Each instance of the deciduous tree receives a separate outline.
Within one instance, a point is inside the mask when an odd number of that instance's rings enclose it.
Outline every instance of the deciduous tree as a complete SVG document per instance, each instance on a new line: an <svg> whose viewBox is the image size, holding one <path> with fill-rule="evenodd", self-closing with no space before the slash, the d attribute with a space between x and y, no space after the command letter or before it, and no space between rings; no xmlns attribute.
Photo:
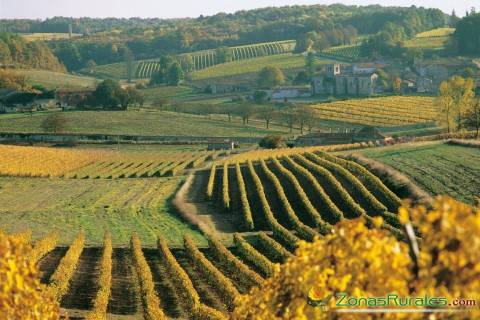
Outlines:
<svg viewBox="0 0 480 320"><path fill-rule="evenodd" d="M285 77L283 73L278 67L274 66L265 66L260 72L258 76L258 83L259 87L264 88L271 88L277 86L281 84L285 81Z"/></svg>
<svg viewBox="0 0 480 320"><path fill-rule="evenodd" d="M49 115L44 119L41 125L42 129L47 133L51 133L55 134L63 132L66 129L67 125L67 121L63 114L58 112Z"/></svg>

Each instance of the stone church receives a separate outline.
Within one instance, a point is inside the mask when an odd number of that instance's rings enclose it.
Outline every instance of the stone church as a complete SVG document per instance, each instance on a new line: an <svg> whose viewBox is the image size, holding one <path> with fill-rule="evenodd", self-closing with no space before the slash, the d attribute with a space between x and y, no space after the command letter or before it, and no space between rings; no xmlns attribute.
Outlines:
<svg viewBox="0 0 480 320"><path fill-rule="evenodd" d="M345 66L338 64L333 64L326 67L326 72L323 74L312 78L312 91L314 95L362 96L369 96L374 94L378 76L375 72L376 68L372 67Z"/></svg>

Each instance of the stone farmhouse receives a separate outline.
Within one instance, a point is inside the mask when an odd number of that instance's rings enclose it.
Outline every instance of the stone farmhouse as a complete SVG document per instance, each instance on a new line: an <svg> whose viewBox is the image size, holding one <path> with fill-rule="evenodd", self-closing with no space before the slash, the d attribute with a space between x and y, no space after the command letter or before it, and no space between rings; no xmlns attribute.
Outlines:
<svg viewBox="0 0 480 320"><path fill-rule="evenodd" d="M364 67L355 65L351 66L345 66L338 64L327 65L325 72L322 75L314 76L311 81L312 91L314 95L327 95L350 96L369 96L374 94L375 92L378 76L375 72L377 68L373 65L364 66Z"/></svg>

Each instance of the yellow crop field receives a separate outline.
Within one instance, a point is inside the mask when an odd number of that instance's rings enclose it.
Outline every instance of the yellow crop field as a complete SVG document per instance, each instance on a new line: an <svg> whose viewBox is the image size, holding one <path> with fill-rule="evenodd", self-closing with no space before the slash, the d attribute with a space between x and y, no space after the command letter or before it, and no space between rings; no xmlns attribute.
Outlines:
<svg viewBox="0 0 480 320"><path fill-rule="evenodd" d="M455 32L455 28L439 28L435 29L423 32L416 35L416 38L421 38L440 37L449 36Z"/></svg>
<svg viewBox="0 0 480 320"><path fill-rule="evenodd" d="M112 179L116 178L172 176L180 174L186 169L200 166L208 159L213 159L220 153L216 152L177 152L155 153L125 153L113 151L100 151L92 149L74 150L39 147L7 146L0 146L0 175L5 176L28 177L54 177L77 178L107 178Z"/></svg>
<svg viewBox="0 0 480 320"><path fill-rule="evenodd" d="M92 162L101 160L109 153L101 151L93 151L57 149L38 147L8 146L0 145L0 175L7 176L36 177L58 177L69 171L73 170L86 165Z"/></svg>
<svg viewBox="0 0 480 320"><path fill-rule="evenodd" d="M347 122L365 125L385 126L386 127L431 122L435 120L438 112L438 110L434 103L434 98L430 97L397 96L393 97L388 97L361 99L356 99L311 105L317 116L321 119Z"/></svg>

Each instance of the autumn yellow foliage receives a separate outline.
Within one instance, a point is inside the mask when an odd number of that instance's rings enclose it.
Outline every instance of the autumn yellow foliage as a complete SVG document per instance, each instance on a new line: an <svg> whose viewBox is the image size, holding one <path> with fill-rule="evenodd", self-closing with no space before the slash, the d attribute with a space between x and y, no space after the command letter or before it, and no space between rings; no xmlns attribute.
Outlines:
<svg viewBox="0 0 480 320"><path fill-rule="evenodd" d="M447 197L442 197L437 199L431 211L423 207L411 208L406 204L400 210L401 221L405 224L412 222L417 226L422 239L419 253L412 256L408 244L399 241L385 230L375 228L369 229L361 219L343 221L336 225L333 234L317 239L312 243L301 242L294 257L289 259L262 287L255 288L250 294L239 298L232 317L236 319L294 319L298 320L317 319L448 319L471 319L479 317L480 289L480 210L474 213L472 208ZM476 306L456 313L436 313L429 317L421 313L347 313L337 312L342 308L337 306L339 293L344 293L351 297L384 297L392 293L402 297L444 297L450 302L457 298L464 298L476 300Z"/></svg>
<svg viewBox="0 0 480 320"><path fill-rule="evenodd" d="M0 232L0 319L13 320L31 320L35 319L42 320L59 319L59 306L52 294L48 293L46 286L40 284L38 273L35 263L30 257L31 251L31 246L21 239L8 236Z"/></svg>
<svg viewBox="0 0 480 320"><path fill-rule="evenodd" d="M98 151L72 150L38 147L10 146L0 146L0 175L9 176L34 177L57 177L62 175L69 171L79 168L91 162L99 160L104 156L104 152Z"/></svg>

